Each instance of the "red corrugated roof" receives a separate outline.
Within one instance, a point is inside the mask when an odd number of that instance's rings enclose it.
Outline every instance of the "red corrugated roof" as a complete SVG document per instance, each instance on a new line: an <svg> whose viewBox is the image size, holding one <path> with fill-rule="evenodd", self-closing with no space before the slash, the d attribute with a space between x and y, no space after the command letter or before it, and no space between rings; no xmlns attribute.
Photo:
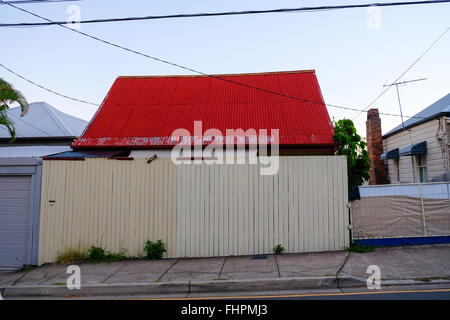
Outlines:
<svg viewBox="0 0 450 320"><path fill-rule="evenodd" d="M172 145L177 143L171 141L173 131L180 128L187 129L194 135L194 121L202 121L203 131L212 128L218 129L225 134L226 129L267 129L269 134L271 129L279 129L279 145L304 146L333 146L333 129L314 70L269 73L225 75L219 75L224 79L319 103L306 102L266 92L205 76L169 76L123 77L117 78L99 110L81 137L73 144L74 148L122 147L133 148L152 148Z"/></svg>

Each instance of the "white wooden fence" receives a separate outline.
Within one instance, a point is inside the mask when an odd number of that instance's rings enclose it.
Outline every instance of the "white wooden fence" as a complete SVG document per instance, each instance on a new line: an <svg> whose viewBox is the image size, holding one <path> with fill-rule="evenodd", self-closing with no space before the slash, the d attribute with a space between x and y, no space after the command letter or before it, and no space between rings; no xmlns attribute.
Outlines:
<svg viewBox="0 0 450 320"><path fill-rule="evenodd" d="M44 160L41 211L39 263L53 262L58 254L69 248L85 250L92 245L101 246L112 252L117 252L124 248L129 256L142 255L145 241L162 239L167 248L167 257L195 257L241 255L271 253L275 245L282 244L287 252L304 252L340 250L349 245L348 223L346 157L322 156L296 156L292 157L280 157L279 173L272 176L259 176L259 165L210 165L206 164L174 165L170 159L158 159L148 164L144 157L128 161L104 159L87 159L83 161Z"/></svg>

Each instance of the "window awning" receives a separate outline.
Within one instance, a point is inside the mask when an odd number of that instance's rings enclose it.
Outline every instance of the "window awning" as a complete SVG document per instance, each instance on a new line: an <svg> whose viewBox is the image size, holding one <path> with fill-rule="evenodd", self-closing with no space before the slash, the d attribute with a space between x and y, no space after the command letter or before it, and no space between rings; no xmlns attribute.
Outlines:
<svg viewBox="0 0 450 320"><path fill-rule="evenodd" d="M399 149L397 148L386 152L382 154L381 155L381 159L385 160L390 159L398 159L399 157Z"/></svg>
<svg viewBox="0 0 450 320"><path fill-rule="evenodd" d="M399 151L400 156L408 156L422 154L427 154L427 146L426 141L424 141L419 143L413 144L405 148L404 148Z"/></svg>

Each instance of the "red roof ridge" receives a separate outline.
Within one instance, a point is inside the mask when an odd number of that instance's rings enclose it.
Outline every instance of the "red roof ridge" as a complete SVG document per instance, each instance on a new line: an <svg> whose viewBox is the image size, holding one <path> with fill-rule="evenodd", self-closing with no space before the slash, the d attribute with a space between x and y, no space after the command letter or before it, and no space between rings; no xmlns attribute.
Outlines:
<svg viewBox="0 0 450 320"><path fill-rule="evenodd" d="M219 74L197 75L157 75L135 76L119 76L116 78L121 79L134 78L138 79L153 78L182 78L186 77L190 78L201 77L205 77L216 76L214 77L222 76L226 77L233 76L249 76L256 75L254 76L271 75L293 74L310 73L315 73L315 69L307 69L306 70L302 70L280 71L265 72L255 73L245 73L223 74Z"/></svg>

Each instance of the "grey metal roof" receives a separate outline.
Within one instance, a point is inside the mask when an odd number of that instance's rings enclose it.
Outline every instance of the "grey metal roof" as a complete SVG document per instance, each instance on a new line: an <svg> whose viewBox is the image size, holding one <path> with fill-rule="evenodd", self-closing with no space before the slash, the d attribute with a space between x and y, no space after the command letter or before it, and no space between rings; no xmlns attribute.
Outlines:
<svg viewBox="0 0 450 320"><path fill-rule="evenodd" d="M63 137L79 137L87 124L87 121L74 117L62 112L45 102L36 102L31 104L28 112L24 117L20 118L20 107L12 108L7 111L9 117L15 124L17 138L40 138ZM0 126L0 139L7 138L9 140L10 136L7 130L4 126Z"/></svg>
<svg viewBox="0 0 450 320"><path fill-rule="evenodd" d="M70 146L49 146L41 145L39 146L18 146L4 147L0 147L0 158L9 158L30 157L40 157L59 153L69 151L71 150Z"/></svg>
<svg viewBox="0 0 450 320"><path fill-rule="evenodd" d="M411 118L404 122L404 127L409 128L437 117L443 115L450 116L450 93L448 94L431 105L418 113ZM382 137L386 138L404 129L401 123L400 125L391 130Z"/></svg>

